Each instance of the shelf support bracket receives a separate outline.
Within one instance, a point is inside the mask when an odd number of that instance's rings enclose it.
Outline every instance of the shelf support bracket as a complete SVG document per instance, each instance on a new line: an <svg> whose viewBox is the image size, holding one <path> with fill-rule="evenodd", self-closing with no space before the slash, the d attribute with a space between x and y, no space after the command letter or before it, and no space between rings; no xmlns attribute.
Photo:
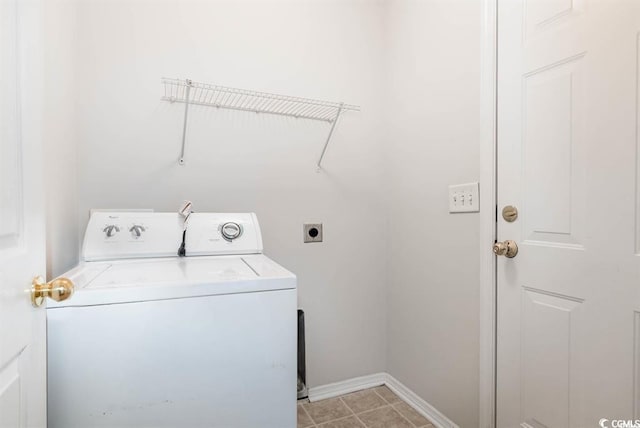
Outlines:
<svg viewBox="0 0 640 428"><path fill-rule="evenodd" d="M321 164L326 152L328 145L330 141L338 120L345 104L342 102L339 106L336 113L335 117L332 121L332 124L328 135L326 140L322 151L317 163L317 172L321 172Z"/></svg>
<svg viewBox="0 0 640 428"><path fill-rule="evenodd" d="M188 120L188 115L190 96L190 90L192 86L192 81L189 79L186 80L185 95L185 106L184 117L183 130L182 141L181 154L179 160L179 165L184 165L185 163L184 156L185 158L185 151L186 139Z"/></svg>

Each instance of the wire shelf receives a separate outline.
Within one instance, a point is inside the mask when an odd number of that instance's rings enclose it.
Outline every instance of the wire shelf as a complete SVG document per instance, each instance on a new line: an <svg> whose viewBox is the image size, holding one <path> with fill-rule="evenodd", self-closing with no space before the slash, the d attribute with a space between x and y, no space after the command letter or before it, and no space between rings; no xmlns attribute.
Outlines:
<svg viewBox="0 0 640 428"><path fill-rule="evenodd" d="M182 150L179 163L184 165L184 153L186 138L189 105L197 105L251 112L278 115L311 120L325 121L331 124L330 131L317 164L319 170L321 163L334 130L337 121L343 111L360 111L360 107L356 105L283 95L228 87L185 80L169 78L162 78L161 82L164 87L164 94L160 99L171 103L178 102L185 104Z"/></svg>
<svg viewBox="0 0 640 428"><path fill-rule="evenodd" d="M264 113L331 122L335 121L339 110L360 111L359 106L340 103L248 90L177 79L163 78L164 92L163 100L171 102L187 102L187 95L189 104L207 106L259 113Z"/></svg>

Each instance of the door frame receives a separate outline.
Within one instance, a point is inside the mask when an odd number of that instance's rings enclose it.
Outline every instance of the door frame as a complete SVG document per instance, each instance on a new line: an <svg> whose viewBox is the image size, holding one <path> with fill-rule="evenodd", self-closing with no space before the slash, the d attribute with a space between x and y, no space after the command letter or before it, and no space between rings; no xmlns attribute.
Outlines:
<svg viewBox="0 0 640 428"><path fill-rule="evenodd" d="M481 58L480 91L480 191L483 209L480 210L480 286L479 295L480 299L479 358L479 425L482 428L495 428L496 420L496 337L497 329L496 314L497 304L496 259L490 247L497 238L497 115L497 0L481 0L481 25L480 52Z"/></svg>

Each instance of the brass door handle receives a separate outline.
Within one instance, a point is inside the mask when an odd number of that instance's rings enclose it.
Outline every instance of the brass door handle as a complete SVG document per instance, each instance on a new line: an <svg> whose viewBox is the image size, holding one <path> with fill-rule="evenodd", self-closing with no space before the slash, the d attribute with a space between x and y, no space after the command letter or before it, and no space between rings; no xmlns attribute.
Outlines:
<svg viewBox="0 0 640 428"><path fill-rule="evenodd" d="M32 306L38 307L42 305L47 296L55 301L63 301L71 297L74 291L74 285L72 281L66 278L61 277L46 283L43 278L38 276L32 280L31 297Z"/></svg>
<svg viewBox="0 0 640 428"><path fill-rule="evenodd" d="M510 240L506 240L503 242L496 242L493 246L493 253L499 256L503 255L508 258L514 258L518 253L518 247L515 241Z"/></svg>

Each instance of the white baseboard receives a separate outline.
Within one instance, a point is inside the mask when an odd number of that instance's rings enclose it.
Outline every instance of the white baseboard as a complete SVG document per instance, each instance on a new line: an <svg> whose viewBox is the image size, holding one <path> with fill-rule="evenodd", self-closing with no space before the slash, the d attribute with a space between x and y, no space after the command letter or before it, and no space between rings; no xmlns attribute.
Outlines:
<svg viewBox="0 0 640 428"><path fill-rule="evenodd" d="M459 428L457 425L434 407L421 398L415 393L395 378L389 374L386 374L385 384L390 389L404 401L429 420L438 428Z"/></svg>
<svg viewBox="0 0 640 428"><path fill-rule="evenodd" d="M342 395L385 384L386 377L386 373L377 373L370 375L354 378L343 381L315 387L311 387L309 390L309 400L312 402L335 397Z"/></svg>
<svg viewBox="0 0 640 428"><path fill-rule="evenodd" d="M309 389L309 400L312 402L335 397L373 387L382 385L386 385L390 389L404 401L425 417L429 419L437 428L460 428L444 415L391 375L387 373L377 373L371 375L354 378L343 381L321 386L313 387Z"/></svg>

